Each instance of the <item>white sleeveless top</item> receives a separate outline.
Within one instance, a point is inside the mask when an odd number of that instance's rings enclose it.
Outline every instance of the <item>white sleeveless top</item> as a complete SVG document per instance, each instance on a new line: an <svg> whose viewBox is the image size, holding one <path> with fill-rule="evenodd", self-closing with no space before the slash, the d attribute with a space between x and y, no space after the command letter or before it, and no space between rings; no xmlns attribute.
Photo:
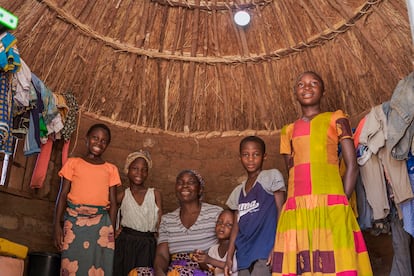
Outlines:
<svg viewBox="0 0 414 276"><path fill-rule="evenodd" d="M142 205L139 205L134 198L129 188L125 189L125 194L121 204L120 210L122 218L121 221L121 225L141 232L157 232L156 226L158 221L158 206L156 205L155 198L154 188L148 188L143 201Z"/></svg>

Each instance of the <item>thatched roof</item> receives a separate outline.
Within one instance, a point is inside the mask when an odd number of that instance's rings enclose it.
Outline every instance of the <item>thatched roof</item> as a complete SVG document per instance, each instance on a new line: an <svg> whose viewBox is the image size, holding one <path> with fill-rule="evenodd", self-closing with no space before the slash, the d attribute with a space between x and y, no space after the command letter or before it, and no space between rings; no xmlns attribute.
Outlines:
<svg viewBox="0 0 414 276"><path fill-rule="evenodd" d="M13 33L18 39L18 47L23 58L35 74L54 92L63 93L69 89L75 94L82 111L143 131L148 128L176 133L196 132L219 133L250 129L274 132L298 117L300 112L292 93L293 80L302 70L318 71L325 78L327 92L325 96L324 108L328 110L342 109L351 115L357 115L389 99L398 81L412 71L412 43L406 4L406 0L234 0L0 0L0 5L19 16L19 26ZM242 8L250 13L253 21L246 27L238 27L233 22L233 13Z"/></svg>

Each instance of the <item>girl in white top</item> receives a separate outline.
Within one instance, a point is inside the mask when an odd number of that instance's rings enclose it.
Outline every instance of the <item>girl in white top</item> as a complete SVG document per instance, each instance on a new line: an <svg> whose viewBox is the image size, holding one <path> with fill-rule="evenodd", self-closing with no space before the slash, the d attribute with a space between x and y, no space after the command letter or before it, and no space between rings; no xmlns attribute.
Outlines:
<svg viewBox="0 0 414 276"><path fill-rule="evenodd" d="M115 243L114 271L112 275L118 275L122 276L127 275L133 269L143 271L151 270L155 254L156 244L156 234L159 224L162 210L161 201L161 193L153 188L148 188L144 184L148 176L148 172L152 165L151 157L147 151L140 150L140 151L129 154L127 158L124 171L128 176L130 187L118 195L118 202L121 202L120 211L120 228Z"/></svg>

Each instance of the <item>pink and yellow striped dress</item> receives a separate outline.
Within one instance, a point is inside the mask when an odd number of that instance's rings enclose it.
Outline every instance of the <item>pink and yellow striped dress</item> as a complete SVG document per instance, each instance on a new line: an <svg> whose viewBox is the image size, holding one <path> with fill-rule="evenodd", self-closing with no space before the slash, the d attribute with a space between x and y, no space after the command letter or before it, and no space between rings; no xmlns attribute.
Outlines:
<svg viewBox="0 0 414 276"><path fill-rule="evenodd" d="M361 231L344 192L343 186L339 170L338 145L340 139L350 138L353 133L345 133L342 127L344 123L349 124L345 114L339 110L335 112L320 113L308 122L300 119L282 129L280 150L281 154L292 154L294 163L289 172L288 197L280 216L277 229L274 250L272 271L274 276L280 275L285 276L302 275L357 276L373 275L367 249Z"/></svg>

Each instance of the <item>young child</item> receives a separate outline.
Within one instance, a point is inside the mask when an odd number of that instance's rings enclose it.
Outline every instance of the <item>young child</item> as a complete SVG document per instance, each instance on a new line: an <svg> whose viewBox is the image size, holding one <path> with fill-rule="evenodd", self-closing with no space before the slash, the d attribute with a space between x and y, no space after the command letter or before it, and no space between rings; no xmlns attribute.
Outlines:
<svg viewBox="0 0 414 276"><path fill-rule="evenodd" d="M114 275L118 275L122 276L127 275L133 269L140 270L140 273L153 267L153 261L155 256L156 242L156 234L160 220L162 210L161 195L160 191L145 186L145 182L148 176L149 169L152 169L152 161L149 152L141 150L129 154L126 160L124 171L127 175L129 180L129 188L118 194L118 202L121 202L120 211L121 218L120 223L120 233L116 240L114 264Z"/></svg>
<svg viewBox="0 0 414 276"><path fill-rule="evenodd" d="M372 275L371 267L369 258L363 237L348 200L353 192L358 171L350 124L345 114L340 110L333 112L321 112L320 102L324 92L324 83L320 76L314 72L304 72L297 78L294 88L295 97L301 106L302 112L301 118L283 128L281 133L280 152L284 157L289 174L288 191L288 196L279 219L274 250L272 271L274 276L279 275L349 275L368 276ZM345 163L346 170L342 178L340 173L338 155L338 144L340 144L342 157Z"/></svg>
<svg viewBox="0 0 414 276"><path fill-rule="evenodd" d="M96 124L89 127L86 137L87 154L82 157L70 157L59 172L62 182L56 203L54 223L55 246L61 251L61 275L112 275L114 250L114 225L117 211L116 194L116 187L121 183L117 167L103 160L102 156L111 140L111 131L105 124ZM62 216L66 208L62 230Z"/></svg>
<svg viewBox="0 0 414 276"><path fill-rule="evenodd" d="M270 265L278 215L284 202L285 192L285 187L282 174L277 169L266 170L262 170L263 163L266 158L266 150L264 141L260 138L256 136L248 136L241 140L240 145L240 159L243 166L247 173L247 180L235 188L229 197L226 204L233 210L237 210L233 225L225 268L225 275L229 275L232 264L233 256L236 251L236 256L239 276L250 275L256 275L261 276L270 275Z"/></svg>
<svg viewBox="0 0 414 276"><path fill-rule="evenodd" d="M207 254L203 251L198 250L194 253L194 257L197 262L199 262L200 266L207 266L214 271L214 276L224 276L224 268L226 260L228 248L229 248L229 242L231 231L233 227L234 215L233 211L229 210L223 210L219 216L217 220L215 230L218 241L218 243L210 248ZM233 266L231 276L238 276L237 269L237 263L236 258L233 258Z"/></svg>

